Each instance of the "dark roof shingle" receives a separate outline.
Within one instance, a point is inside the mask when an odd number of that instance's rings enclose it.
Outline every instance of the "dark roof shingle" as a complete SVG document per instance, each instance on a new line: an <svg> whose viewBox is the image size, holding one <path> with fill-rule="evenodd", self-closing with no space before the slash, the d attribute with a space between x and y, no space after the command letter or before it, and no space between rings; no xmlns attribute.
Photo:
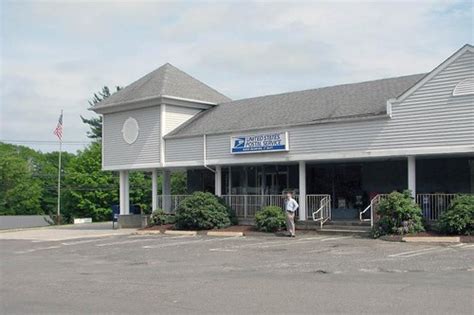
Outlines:
<svg viewBox="0 0 474 315"><path fill-rule="evenodd" d="M229 101L231 99L220 93L198 80L194 78L170 64L166 64L151 72L112 95L96 105L93 109L97 109L106 107L110 107L127 103L149 99L162 96L169 96L195 100L213 103L220 103Z"/></svg>
<svg viewBox="0 0 474 315"><path fill-rule="evenodd" d="M333 119L372 116L386 114L386 106L387 100L397 97L421 79L425 74L412 75L358 83L348 84L280 94L239 100L223 103L199 114L183 125L170 133L167 137L177 137L239 131L279 126L309 123Z"/></svg>

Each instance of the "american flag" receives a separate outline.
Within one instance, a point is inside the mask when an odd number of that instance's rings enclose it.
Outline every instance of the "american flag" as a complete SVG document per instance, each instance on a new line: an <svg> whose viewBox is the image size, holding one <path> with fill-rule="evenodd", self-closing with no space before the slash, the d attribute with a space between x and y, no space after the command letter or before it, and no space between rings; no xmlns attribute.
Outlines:
<svg viewBox="0 0 474 315"><path fill-rule="evenodd" d="M63 131L63 115L62 110L58 120L57 126L53 132L58 138L61 142L62 141Z"/></svg>

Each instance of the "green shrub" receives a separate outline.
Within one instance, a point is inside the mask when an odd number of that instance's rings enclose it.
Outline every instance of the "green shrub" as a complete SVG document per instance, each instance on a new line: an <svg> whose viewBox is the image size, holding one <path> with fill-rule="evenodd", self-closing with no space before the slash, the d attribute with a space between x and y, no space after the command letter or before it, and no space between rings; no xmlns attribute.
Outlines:
<svg viewBox="0 0 474 315"><path fill-rule="evenodd" d="M413 200L409 191L404 191L403 193L395 192L390 193L389 195L380 202L378 211L377 212L379 219L372 231L372 236L377 237L389 234L396 234L401 235L409 233L414 233L424 231L422 220L422 211L418 205Z"/></svg>
<svg viewBox="0 0 474 315"><path fill-rule="evenodd" d="M286 219L285 214L281 208L276 206L267 206L260 211L256 213L255 218L256 226L258 230L265 232L275 232L284 227L285 227Z"/></svg>
<svg viewBox="0 0 474 315"><path fill-rule="evenodd" d="M449 234L464 234L471 235L474 231L474 195L462 195L455 197L452 202L447 211L441 215L438 225L438 229L442 232Z"/></svg>
<svg viewBox="0 0 474 315"><path fill-rule="evenodd" d="M150 216L150 226L159 225L169 224L173 224L175 223L175 219L174 215L169 214L165 213L162 209L156 209Z"/></svg>
<svg viewBox="0 0 474 315"><path fill-rule="evenodd" d="M217 197L210 193L198 192L188 197L181 202L176 211L176 227L179 229L204 229L223 228L228 226L231 224L229 210Z"/></svg>
<svg viewBox="0 0 474 315"><path fill-rule="evenodd" d="M220 197L216 197L221 205L225 207L227 210L229 216L230 224L233 225L238 225L238 219L235 210L228 206L224 199Z"/></svg>

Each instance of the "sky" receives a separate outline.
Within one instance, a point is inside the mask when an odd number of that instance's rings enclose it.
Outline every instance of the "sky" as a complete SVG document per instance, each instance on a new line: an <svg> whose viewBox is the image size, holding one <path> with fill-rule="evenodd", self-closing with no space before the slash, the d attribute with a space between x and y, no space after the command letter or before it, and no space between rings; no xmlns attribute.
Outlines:
<svg viewBox="0 0 474 315"><path fill-rule="evenodd" d="M0 0L0 74L0 140L21 143L43 151L58 150L53 133L60 111L64 109L64 149L73 152L84 147L88 141L86 134L88 127L81 122L80 115L91 118L95 114L89 110L88 100L104 86L125 86L165 63L170 63L233 99L237 99L431 71L435 67L466 43L473 43L473 24L474 10L472 1L287 1L210 1L16 1Z"/></svg>

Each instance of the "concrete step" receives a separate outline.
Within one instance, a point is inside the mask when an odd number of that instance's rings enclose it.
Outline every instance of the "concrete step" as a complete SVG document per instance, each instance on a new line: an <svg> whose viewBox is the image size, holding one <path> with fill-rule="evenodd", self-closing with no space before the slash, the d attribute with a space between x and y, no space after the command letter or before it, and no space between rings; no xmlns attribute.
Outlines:
<svg viewBox="0 0 474 315"><path fill-rule="evenodd" d="M360 231L369 231L371 230L370 226L356 226L338 225L333 224L331 225L323 225L323 229L329 230L330 229L337 230L341 230Z"/></svg>
<svg viewBox="0 0 474 315"><path fill-rule="evenodd" d="M318 234L337 235L352 236L367 237L370 235L370 230L362 230L356 229L358 230L344 229L324 228L322 229L316 229L316 230Z"/></svg>
<svg viewBox="0 0 474 315"><path fill-rule="evenodd" d="M334 226L332 225L340 226L344 226L363 227L370 227L370 222L364 221L360 222L362 221L356 220L358 221L352 220L346 220L348 221L340 220L336 220L332 221L328 221L324 224L327 226Z"/></svg>
<svg viewBox="0 0 474 315"><path fill-rule="evenodd" d="M321 229L319 222L309 221L304 222L297 222L296 229L309 230L313 230L319 233L324 234L348 235L369 236L371 229L370 222L351 221L329 221L324 224Z"/></svg>
<svg viewBox="0 0 474 315"><path fill-rule="evenodd" d="M347 229L345 228L352 229L369 229L370 231L370 222L350 221L326 221L323 226L326 227L330 227L336 229ZM296 224L299 227L311 229L315 229L320 228L320 222L310 221L297 221Z"/></svg>

